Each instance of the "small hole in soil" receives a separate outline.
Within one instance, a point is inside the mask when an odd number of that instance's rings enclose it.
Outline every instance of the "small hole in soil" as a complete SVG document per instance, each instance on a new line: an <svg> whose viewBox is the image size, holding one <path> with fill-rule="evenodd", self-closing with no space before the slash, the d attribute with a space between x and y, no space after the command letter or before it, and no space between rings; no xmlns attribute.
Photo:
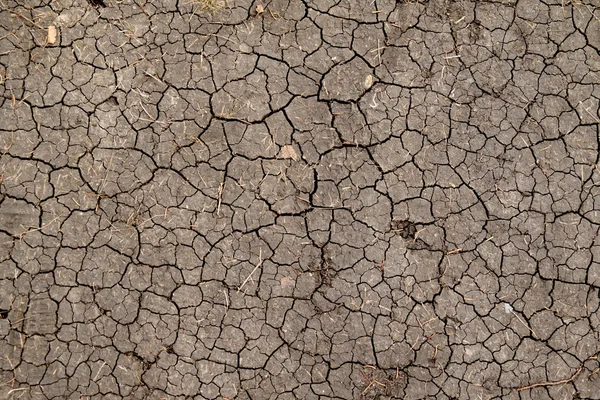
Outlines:
<svg viewBox="0 0 600 400"><path fill-rule="evenodd" d="M97 8L98 7L106 7L106 5L103 0L88 0L89 3L93 6Z"/></svg>
<svg viewBox="0 0 600 400"><path fill-rule="evenodd" d="M7 310L0 309L0 319L6 319L8 317L9 311Z"/></svg>
<svg viewBox="0 0 600 400"><path fill-rule="evenodd" d="M402 238L407 239L414 239L416 234L416 225L410 221L394 220L391 225L392 231L399 233Z"/></svg>

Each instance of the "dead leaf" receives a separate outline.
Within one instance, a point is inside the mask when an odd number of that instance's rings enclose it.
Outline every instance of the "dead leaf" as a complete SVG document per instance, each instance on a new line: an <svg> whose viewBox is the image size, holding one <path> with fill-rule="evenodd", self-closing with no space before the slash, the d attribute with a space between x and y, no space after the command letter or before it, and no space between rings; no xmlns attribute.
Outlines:
<svg viewBox="0 0 600 400"><path fill-rule="evenodd" d="M263 5L259 4L256 7L256 11L257 15L259 15L263 13L264 13L265 10Z"/></svg>
<svg viewBox="0 0 600 400"><path fill-rule="evenodd" d="M293 146L289 145L284 145L281 149L280 153L280 157L286 159L292 159L296 162L298 160L298 156Z"/></svg>
<svg viewBox="0 0 600 400"><path fill-rule="evenodd" d="M48 25L47 39L47 43L49 44L53 44L56 42L57 36L57 30L55 26L51 25L49 27Z"/></svg>

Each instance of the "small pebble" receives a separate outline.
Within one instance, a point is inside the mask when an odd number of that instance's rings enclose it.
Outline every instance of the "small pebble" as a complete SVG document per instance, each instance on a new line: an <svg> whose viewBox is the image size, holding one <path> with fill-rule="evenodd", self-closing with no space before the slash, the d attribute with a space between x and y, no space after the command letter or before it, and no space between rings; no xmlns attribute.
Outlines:
<svg viewBox="0 0 600 400"><path fill-rule="evenodd" d="M370 89L373 83L373 76L369 74L369 75L366 76L365 80L364 85L366 89Z"/></svg>

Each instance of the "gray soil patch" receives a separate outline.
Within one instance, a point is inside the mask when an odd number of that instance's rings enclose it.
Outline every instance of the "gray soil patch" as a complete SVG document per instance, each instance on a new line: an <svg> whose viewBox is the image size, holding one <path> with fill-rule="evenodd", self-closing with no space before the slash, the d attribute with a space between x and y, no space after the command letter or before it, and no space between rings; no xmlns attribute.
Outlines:
<svg viewBox="0 0 600 400"><path fill-rule="evenodd" d="M118 1L114 0L0 1L0 399L556 399L600 399L600 159L600 3L594 0L269 0Z"/></svg>

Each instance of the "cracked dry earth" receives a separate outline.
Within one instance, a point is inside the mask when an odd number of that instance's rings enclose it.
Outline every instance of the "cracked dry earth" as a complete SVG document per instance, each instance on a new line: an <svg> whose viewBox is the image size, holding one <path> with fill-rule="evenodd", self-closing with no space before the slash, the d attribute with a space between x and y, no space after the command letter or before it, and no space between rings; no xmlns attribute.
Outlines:
<svg viewBox="0 0 600 400"><path fill-rule="evenodd" d="M0 0L0 399L600 399L600 214L599 123L600 74L600 2L583 0L411 1L377 0L168 1Z"/></svg>

